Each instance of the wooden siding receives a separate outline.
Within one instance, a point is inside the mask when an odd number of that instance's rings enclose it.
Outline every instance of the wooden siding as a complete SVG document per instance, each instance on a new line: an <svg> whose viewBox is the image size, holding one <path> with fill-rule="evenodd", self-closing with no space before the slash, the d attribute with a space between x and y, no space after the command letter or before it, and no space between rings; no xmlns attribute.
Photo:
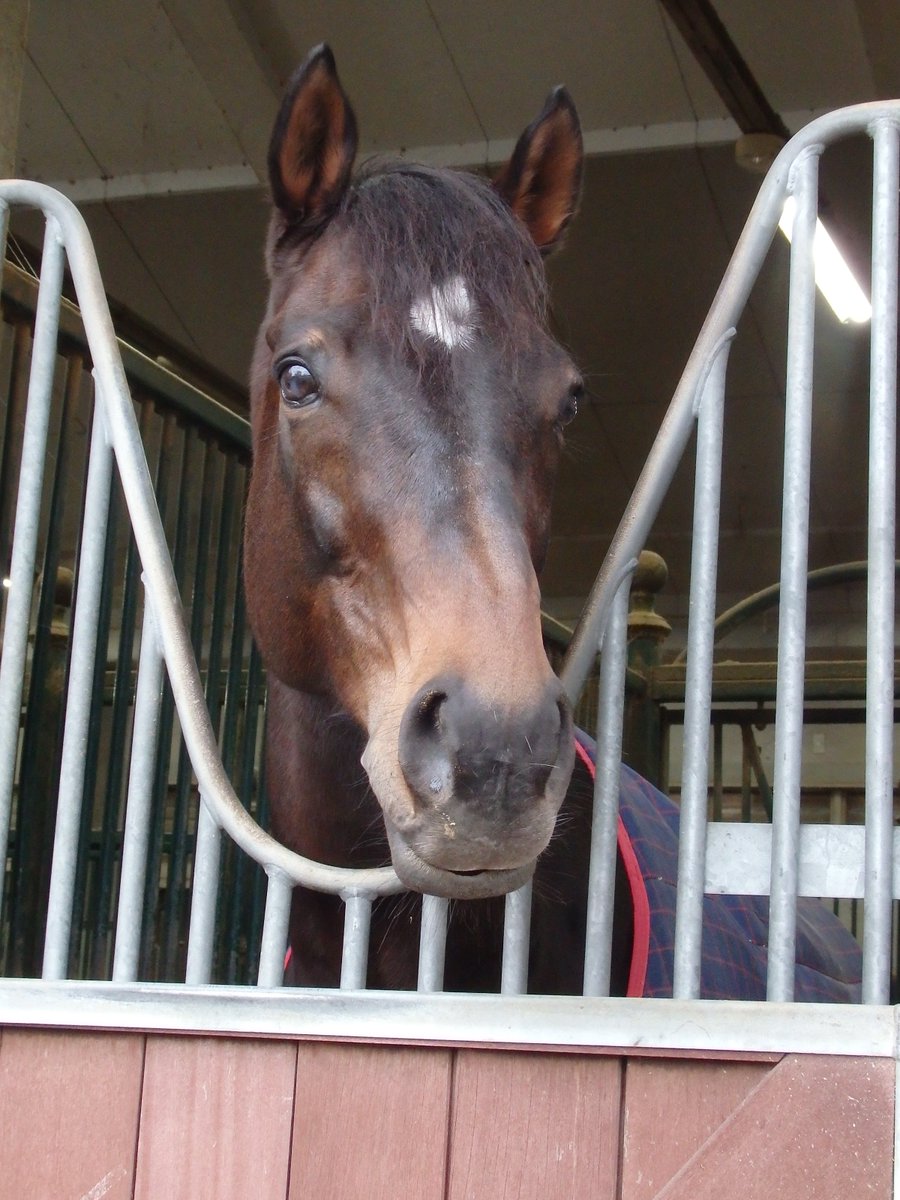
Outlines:
<svg viewBox="0 0 900 1200"><path fill-rule="evenodd" d="M0 1036L0 1200L156 1200L309 1200L656 1200L767 1200L779 1194L795 1200L843 1200L847 1196L890 1200L892 1188L895 1065L891 1060L792 1055L755 1061L569 1053L177 1035L74 1032L8 1028Z"/></svg>

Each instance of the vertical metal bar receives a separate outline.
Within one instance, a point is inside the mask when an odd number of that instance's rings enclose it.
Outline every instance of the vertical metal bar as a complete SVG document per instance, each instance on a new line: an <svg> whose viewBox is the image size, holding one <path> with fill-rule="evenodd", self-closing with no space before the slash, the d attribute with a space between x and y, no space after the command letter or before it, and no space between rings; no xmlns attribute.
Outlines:
<svg viewBox="0 0 900 1200"><path fill-rule="evenodd" d="M56 825L43 966L44 979L64 979L69 949L78 844L94 677L112 467L112 451L106 436L102 397L98 389L95 398L82 542L76 581L77 586Z"/></svg>
<svg viewBox="0 0 900 1200"><path fill-rule="evenodd" d="M257 984L261 987L275 988L283 985L285 955L288 939L289 923L293 886L291 880L279 872L273 871L269 873Z"/></svg>
<svg viewBox="0 0 900 1200"><path fill-rule="evenodd" d="M598 705L597 740L587 911L583 991L586 996L608 996L610 991L611 966L623 723L624 688L627 660L627 620L630 578L637 561L633 561L615 593L606 628L602 636Z"/></svg>
<svg viewBox="0 0 900 1200"><path fill-rule="evenodd" d="M31 329L25 318L14 322L9 379L9 389L0 452L0 569L8 576L11 557L13 507L16 498L14 482L21 458L20 431L24 427L28 406L28 379L31 348ZM0 589L0 615L6 606L6 589Z"/></svg>
<svg viewBox="0 0 900 1200"><path fill-rule="evenodd" d="M240 942L249 950L250 929L247 924L252 914L251 893L255 882L256 864L235 846L235 855L231 883L231 895L227 921L220 922L220 936L227 939L227 952L223 955L229 981L236 982L239 966L237 949ZM238 780L239 794L250 812L257 750L260 709L261 664L258 654L250 652L248 664L246 692L243 707L243 726Z"/></svg>
<svg viewBox="0 0 900 1200"><path fill-rule="evenodd" d="M0 664L0 862L5 868L24 679L43 486L43 479L54 373L63 265L63 244L58 223L51 216L46 228L22 449L9 587Z"/></svg>
<svg viewBox="0 0 900 1200"><path fill-rule="evenodd" d="M191 804L191 761L183 740L179 751L165 907L165 970L167 975L173 975L176 969L179 935L183 922L189 835L188 827ZM194 572L190 627L191 641L198 663L201 657L206 574L213 482L212 443L205 442L200 489L200 506L197 535L193 553L184 553L185 570L192 559ZM191 476L190 449L196 438L186 435L183 450L182 487ZM183 504L179 512L179 522L176 546L182 538L182 514L188 513L189 505ZM182 539L187 546L186 527Z"/></svg>
<svg viewBox="0 0 900 1200"><path fill-rule="evenodd" d="M187 954L186 983L194 985L210 983L218 886L218 875L221 844L221 831L202 799L199 807L196 845L193 868L191 912Z"/></svg>
<svg viewBox="0 0 900 1200"><path fill-rule="evenodd" d="M673 982L673 997L686 999L700 995L708 792L710 715L721 481L725 383L730 345L735 330L729 330L714 350L709 372L699 397L695 486L685 696L684 739Z"/></svg>
<svg viewBox="0 0 900 1200"><path fill-rule="evenodd" d="M438 992L443 990L443 984L449 901L445 898L423 894L422 901L417 989L421 992Z"/></svg>
<svg viewBox="0 0 900 1200"><path fill-rule="evenodd" d="M184 914L185 876L187 865L188 823L191 806L191 762L184 739L180 739L175 780L175 793L172 818L172 833L166 877L166 904L164 908L164 938L163 971L172 979L178 971L179 942ZM175 530L175 549L173 560L182 598L186 595L192 565L195 570L198 564L197 552L188 552L187 532L190 521L190 505L182 503L179 507ZM181 486L183 491L191 478L191 447L198 442L194 430L186 430L181 444ZM202 499L201 508L210 501L205 478L199 488ZM199 609L202 615L203 605L200 600ZM194 641L194 655L198 644Z"/></svg>
<svg viewBox="0 0 900 1200"><path fill-rule="evenodd" d="M70 573L59 575L60 541L64 509L79 499L72 486L72 450L84 365L80 353L67 357L62 411L55 441L56 450L43 559L42 576L31 663L31 677L23 723L16 819L16 853L11 864L15 902L10 943L15 950L15 972L30 976L40 974L43 947L40 934L49 885L51 841L58 789L59 747L62 724L62 703L68 654L68 620L63 624L58 615L67 590L71 610Z"/></svg>
<svg viewBox="0 0 900 1200"><path fill-rule="evenodd" d="M158 744L160 708L162 698L163 662L148 595L145 603L132 732L132 748L128 785L112 979L121 982L135 981L138 974L141 940L141 925L152 812L155 763Z"/></svg>
<svg viewBox="0 0 900 1200"><path fill-rule="evenodd" d="M369 895L356 893L342 893L345 907L343 947L340 986L344 990L360 990L366 987L369 938L372 899Z"/></svg>
<svg viewBox="0 0 900 1200"><path fill-rule="evenodd" d="M505 901L501 975L501 995L518 995L527 993L528 978L530 934L533 888L533 881L528 882L520 888L507 894Z"/></svg>
<svg viewBox="0 0 900 1200"><path fill-rule="evenodd" d="M792 1001L794 990L801 773L806 631L806 581L808 553L811 420L815 302L813 243L817 212L818 147L800 155L791 171L796 206L792 233L788 327L781 575L776 694L775 755L773 785L773 828L767 996L772 1001Z"/></svg>
<svg viewBox="0 0 900 1200"><path fill-rule="evenodd" d="M893 883L893 820L894 642L897 337L898 303L898 125L886 119L875 124L874 132L871 367L869 453L866 737L866 835L862 1002L885 1005L889 1001Z"/></svg>
<svg viewBox="0 0 900 1200"><path fill-rule="evenodd" d="M97 852L97 876L91 901L93 940L90 975L95 978L104 977L108 971L111 954L111 932L114 921L112 907L123 799L122 788L125 765L124 748L131 702L131 680L140 570L140 561L133 538L129 536L123 569L123 584L115 667L113 675L109 730L110 748L103 802L100 843ZM109 532L106 588L106 613L112 608L116 562L119 558L114 537ZM98 664L99 688L105 688L105 660ZM98 735L101 721L96 720ZM97 694L95 703L102 698Z"/></svg>
<svg viewBox="0 0 900 1200"><path fill-rule="evenodd" d="M160 881L168 787L169 765L171 757L174 702L170 687L165 687L160 711L158 740L159 750L155 767L153 797L154 808L145 892L141 955L147 978L159 977L158 913L160 908ZM164 524L176 490L172 480L175 455L175 419L171 413L165 413L161 422L159 450L155 468L155 488L160 517ZM141 400L141 424L149 435L151 423L159 418L159 414L149 400Z"/></svg>
<svg viewBox="0 0 900 1200"><path fill-rule="evenodd" d="M8 233L9 211L9 206L8 202L4 200L0 200L0 272L2 272L2 263L5 262L7 237Z"/></svg>
<svg viewBox="0 0 900 1200"><path fill-rule="evenodd" d="M111 763L100 763L101 730L105 716L106 673L113 592L113 578L116 547L116 529L122 506L121 493L111 489L107 499L107 522L105 552L103 557L99 607L97 612L95 642L101 653L95 654L93 680L90 690L90 712L85 749L79 846L73 892L72 930L70 940L70 968L82 978L90 973L90 959L98 937L99 897L101 846L112 815L105 807L101 817L99 845L95 844L93 826L98 777L103 766L110 767ZM75 606L77 611L78 594L76 585Z"/></svg>
<svg viewBox="0 0 900 1200"><path fill-rule="evenodd" d="M721 822L723 815L723 796L724 752L723 748L724 730L722 723L717 723L713 729L713 820Z"/></svg>

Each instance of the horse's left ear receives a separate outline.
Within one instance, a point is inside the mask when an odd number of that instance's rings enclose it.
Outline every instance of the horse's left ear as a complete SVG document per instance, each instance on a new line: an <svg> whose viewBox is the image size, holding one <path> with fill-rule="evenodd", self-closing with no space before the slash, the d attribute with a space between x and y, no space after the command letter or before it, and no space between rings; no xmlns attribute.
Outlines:
<svg viewBox="0 0 900 1200"><path fill-rule="evenodd" d="M557 87L550 95L541 113L520 137L510 159L494 180L494 187L526 225L538 247L546 254L557 245L577 206L581 185L583 161L583 148L580 124L573 101L565 87Z"/></svg>
<svg viewBox="0 0 900 1200"><path fill-rule="evenodd" d="M323 44L315 48L291 78L273 129L268 160L272 197L289 229L313 232L333 213L347 187L357 148L357 128L355 116L338 78L334 57L329 47Z"/></svg>

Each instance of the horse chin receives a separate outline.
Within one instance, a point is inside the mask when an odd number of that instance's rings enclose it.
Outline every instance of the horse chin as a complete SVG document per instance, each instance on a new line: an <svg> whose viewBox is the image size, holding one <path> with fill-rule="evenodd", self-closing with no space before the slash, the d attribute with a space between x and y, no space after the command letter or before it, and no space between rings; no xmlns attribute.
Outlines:
<svg viewBox="0 0 900 1200"><path fill-rule="evenodd" d="M451 899L482 899L502 895L524 886L531 878L535 870L536 859L518 867L460 872L441 868L427 862L416 853L399 832L386 822L387 835L394 869L402 883L411 890Z"/></svg>

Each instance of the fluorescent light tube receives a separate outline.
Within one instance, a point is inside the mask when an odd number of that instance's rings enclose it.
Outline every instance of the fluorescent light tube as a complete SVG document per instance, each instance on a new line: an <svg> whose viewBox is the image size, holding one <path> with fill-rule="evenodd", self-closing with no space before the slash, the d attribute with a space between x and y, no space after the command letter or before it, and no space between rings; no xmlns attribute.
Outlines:
<svg viewBox="0 0 900 1200"><path fill-rule="evenodd" d="M865 323L871 319L871 305L821 221L817 218L813 244L815 283L841 322ZM796 203L793 197L788 197L778 225L790 243L791 239Z"/></svg>

